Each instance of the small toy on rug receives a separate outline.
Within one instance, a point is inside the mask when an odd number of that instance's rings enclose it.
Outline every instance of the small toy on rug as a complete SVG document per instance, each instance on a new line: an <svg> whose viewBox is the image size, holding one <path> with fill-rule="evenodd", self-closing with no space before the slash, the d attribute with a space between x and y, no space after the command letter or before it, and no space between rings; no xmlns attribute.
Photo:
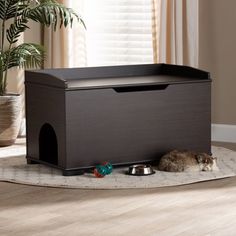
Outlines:
<svg viewBox="0 0 236 236"><path fill-rule="evenodd" d="M112 164L108 162L105 162L101 165L97 165L94 170L94 175L98 178L102 178L107 175L111 174L113 170L113 168Z"/></svg>
<svg viewBox="0 0 236 236"><path fill-rule="evenodd" d="M218 170L218 168L216 164L216 157L213 157L205 153L199 153L191 151L184 151L174 150L170 152L161 157L160 161L158 165L158 170L163 171L171 172L196 171L209 171Z"/></svg>

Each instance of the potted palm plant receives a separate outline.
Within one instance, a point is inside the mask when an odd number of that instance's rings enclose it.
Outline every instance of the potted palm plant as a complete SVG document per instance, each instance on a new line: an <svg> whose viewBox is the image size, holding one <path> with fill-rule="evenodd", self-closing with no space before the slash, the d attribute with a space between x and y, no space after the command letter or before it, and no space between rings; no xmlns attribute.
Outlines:
<svg viewBox="0 0 236 236"><path fill-rule="evenodd" d="M59 28L63 27L72 26L73 20L76 19L85 26L83 21L79 15L72 9L68 8L54 0L0 0L0 61L0 146L5 146L13 144L18 134L21 120L21 112L22 108L21 103L21 96L16 94L11 94L7 92L8 70L14 67L23 68L30 68L41 67L44 57L44 50L42 46L34 43L27 43L17 44L18 41L22 33L29 28L28 24L30 20L37 22L48 27L52 27L55 31Z"/></svg>

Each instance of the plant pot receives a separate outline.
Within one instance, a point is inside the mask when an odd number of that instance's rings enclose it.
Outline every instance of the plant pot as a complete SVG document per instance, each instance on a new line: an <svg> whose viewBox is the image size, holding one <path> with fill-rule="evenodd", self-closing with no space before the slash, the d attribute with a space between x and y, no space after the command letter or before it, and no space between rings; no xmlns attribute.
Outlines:
<svg viewBox="0 0 236 236"><path fill-rule="evenodd" d="M22 100L21 95L13 94L9 94L4 96L0 96L0 146L8 146L13 145L18 135L21 123L22 117Z"/></svg>

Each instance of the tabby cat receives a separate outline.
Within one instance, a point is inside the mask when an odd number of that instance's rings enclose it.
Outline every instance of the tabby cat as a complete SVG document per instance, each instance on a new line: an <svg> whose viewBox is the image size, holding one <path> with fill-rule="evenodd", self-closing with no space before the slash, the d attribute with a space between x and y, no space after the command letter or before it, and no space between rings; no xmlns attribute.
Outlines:
<svg viewBox="0 0 236 236"><path fill-rule="evenodd" d="M197 153L189 151L184 151L174 150L162 156L158 165L158 170L163 171L173 172L192 171L209 171L216 170L218 169L216 165L216 158L209 155L205 153Z"/></svg>

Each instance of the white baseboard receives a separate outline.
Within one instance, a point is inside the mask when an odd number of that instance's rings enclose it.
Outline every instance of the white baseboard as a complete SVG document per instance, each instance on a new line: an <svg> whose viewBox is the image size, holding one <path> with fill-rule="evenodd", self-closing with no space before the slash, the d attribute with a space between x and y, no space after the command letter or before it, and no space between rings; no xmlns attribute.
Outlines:
<svg viewBox="0 0 236 236"><path fill-rule="evenodd" d="M236 143L236 125L232 125L218 124L212 124L212 141L226 142L235 143Z"/></svg>

